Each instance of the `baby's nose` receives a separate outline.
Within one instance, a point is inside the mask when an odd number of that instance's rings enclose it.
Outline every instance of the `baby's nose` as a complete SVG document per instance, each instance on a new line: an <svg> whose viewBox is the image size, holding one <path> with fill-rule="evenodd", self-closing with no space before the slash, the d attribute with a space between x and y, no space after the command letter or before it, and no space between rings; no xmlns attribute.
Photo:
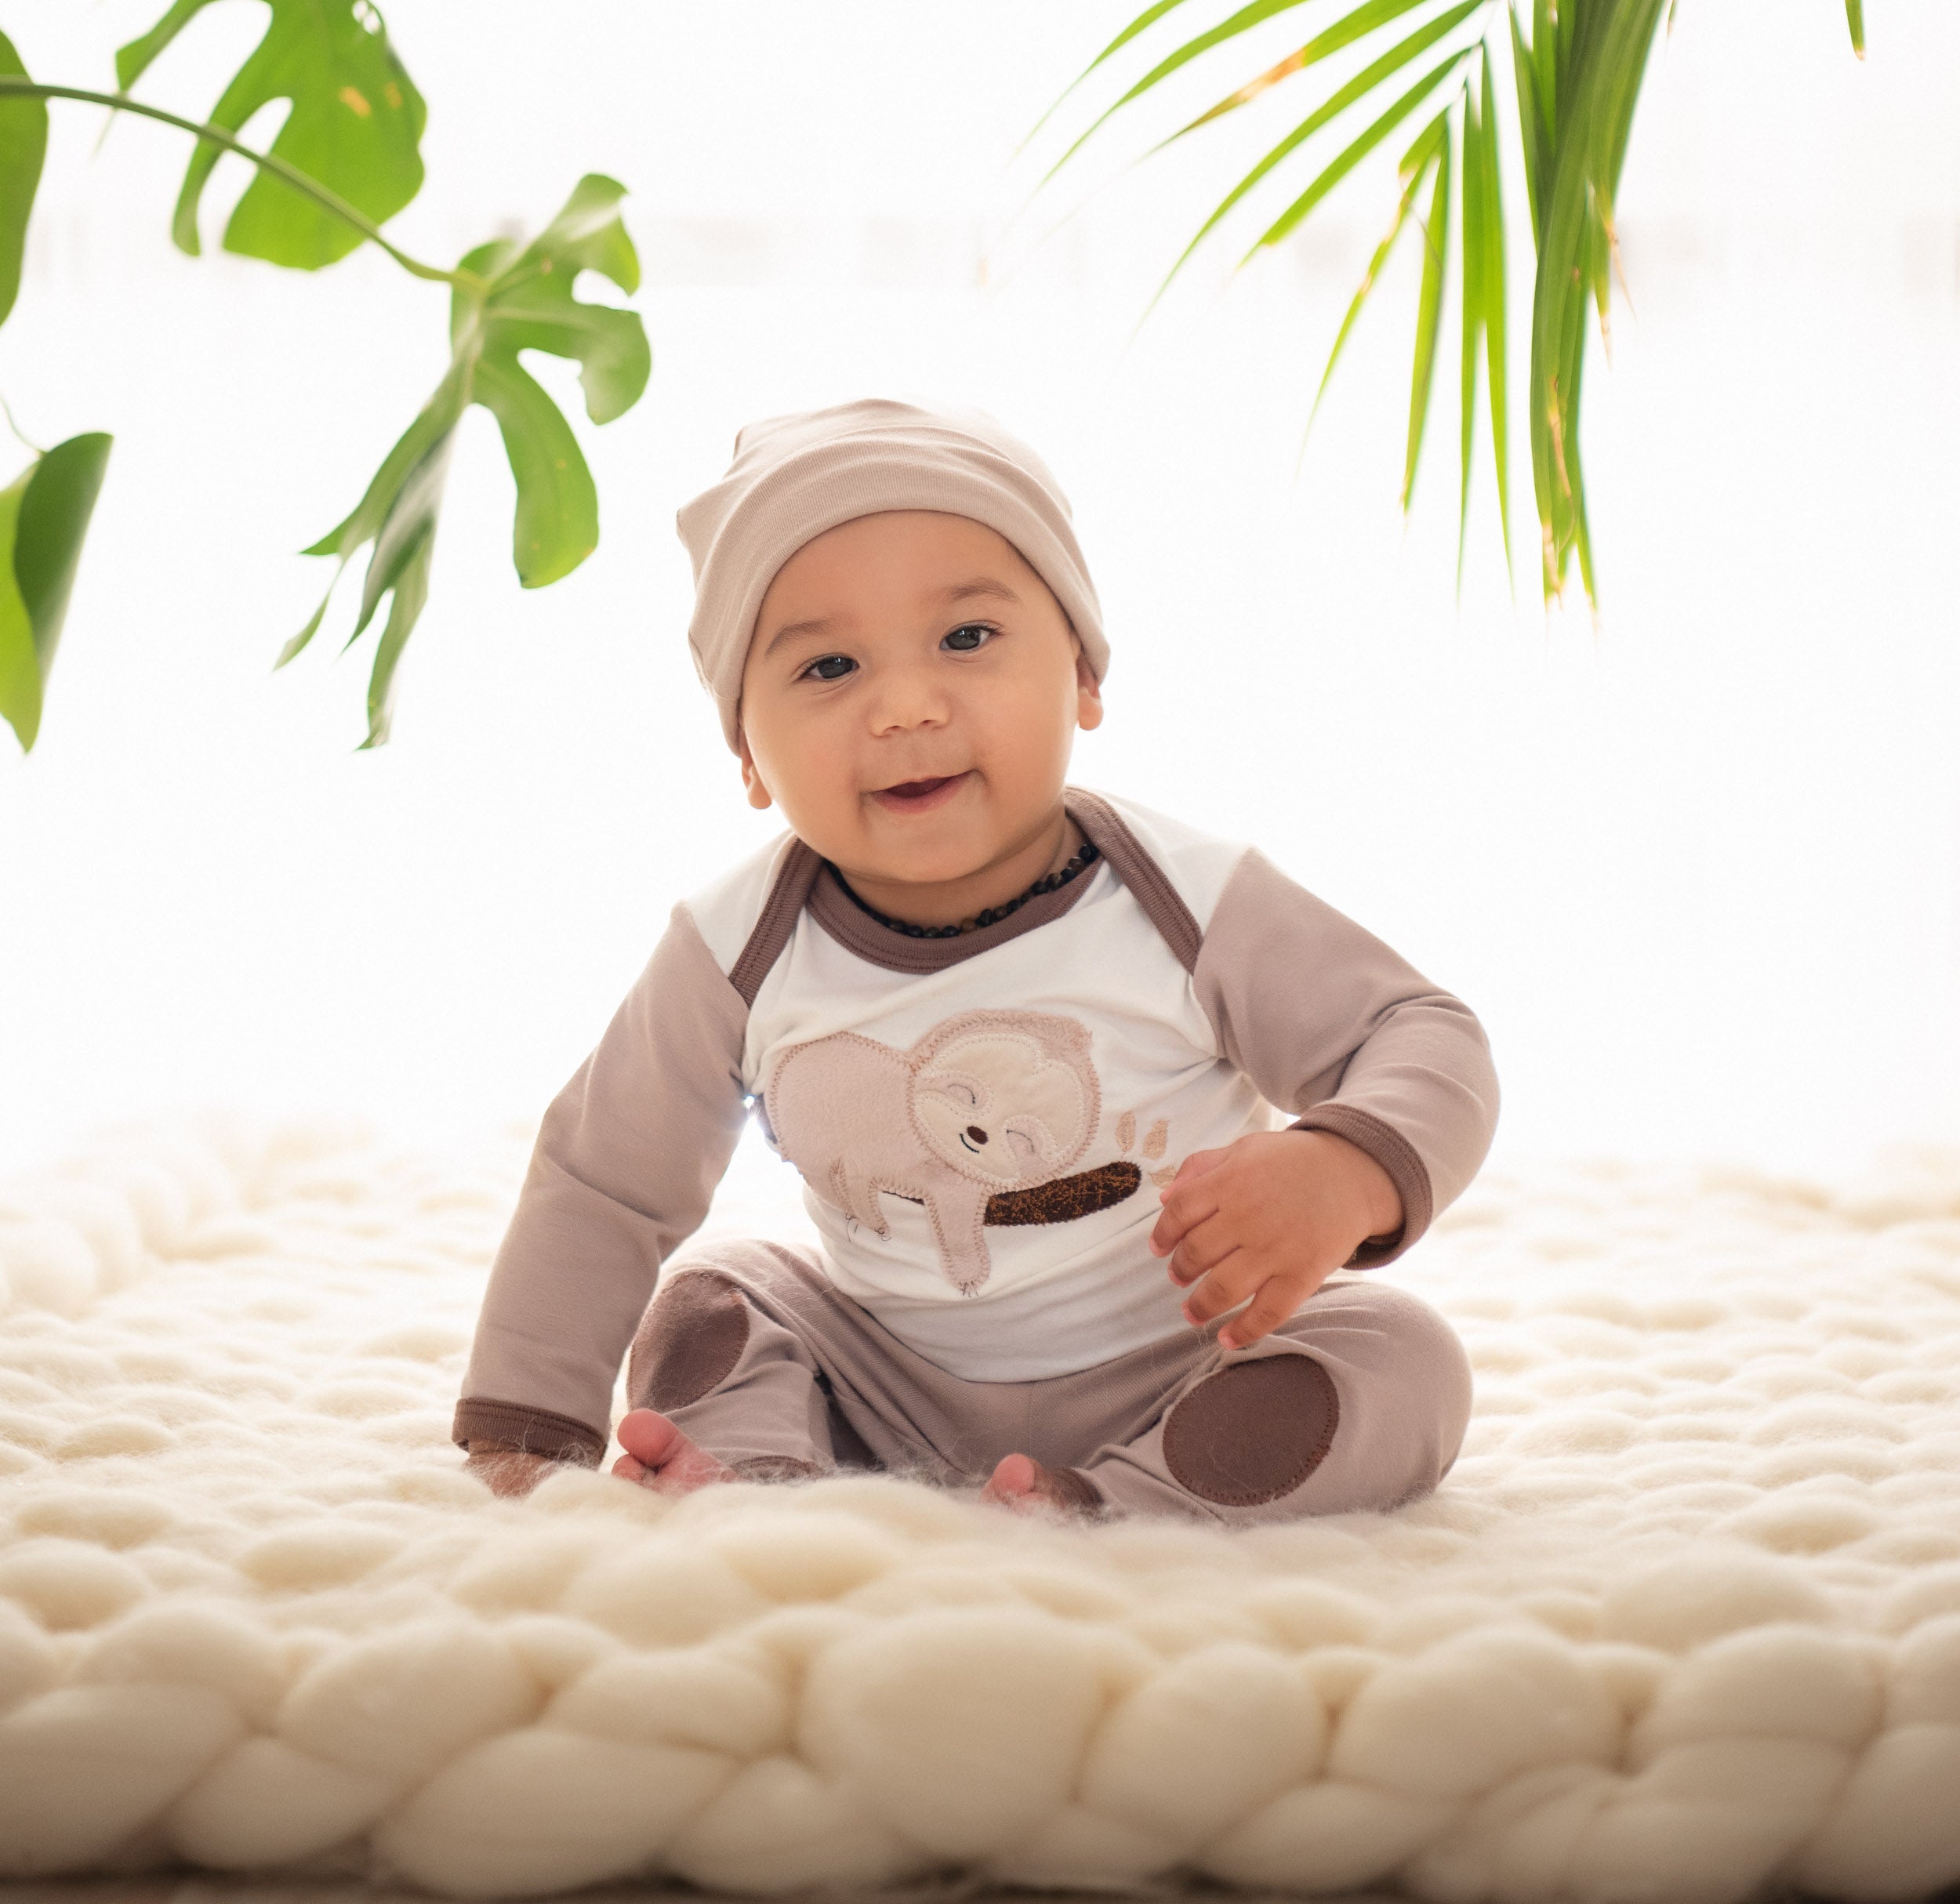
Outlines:
<svg viewBox="0 0 1960 1904"><path fill-rule="evenodd" d="M989 1141L988 1133L978 1126L970 1125L967 1129L966 1134L977 1144L984 1144Z"/></svg>

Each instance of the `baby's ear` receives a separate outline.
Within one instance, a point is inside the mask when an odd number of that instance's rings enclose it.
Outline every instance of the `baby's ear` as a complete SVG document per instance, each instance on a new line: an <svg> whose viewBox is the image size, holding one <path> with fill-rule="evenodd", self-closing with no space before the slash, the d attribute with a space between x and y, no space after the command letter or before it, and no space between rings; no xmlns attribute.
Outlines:
<svg viewBox="0 0 1960 1904"><path fill-rule="evenodd" d="M772 797L756 765L744 732L738 722L737 740L742 781L749 804L758 810L766 810L773 803Z"/></svg>
<svg viewBox="0 0 1960 1904"><path fill-rule="evenodd" d="M1089 664L1081 651L1079 639L1076 644L1075 665L1078 695L1078 727L1087 731L1100 726L1105 713L1100 686Z"/></svg>

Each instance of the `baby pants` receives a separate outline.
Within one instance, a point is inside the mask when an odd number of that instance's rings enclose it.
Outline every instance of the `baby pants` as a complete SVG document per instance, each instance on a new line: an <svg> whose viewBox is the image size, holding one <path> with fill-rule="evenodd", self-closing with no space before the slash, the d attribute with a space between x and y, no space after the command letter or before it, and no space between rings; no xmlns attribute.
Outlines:
<svg viewBox="0 0 1960 1904"><path fill-rule="evenodd" d="M1024 1382L978 1382L956 1378L909 1349L826 1278L814 1251L770 1241L734 1239L699 1244L670 1264L633 1340L626 1376L630 1405L660 1411L706 1451L750 1476L793 1477L868 1467L958 1487L982 1482L1004 1455L1025 1452L1048 1468L1071 1501L1087 1510L1184 1514L1240 1525L1399 1505L1433 1490L1457 1456L1468 1418L1472 1377L1464 1351L1445 1321L1407 1292L1363 1275L1338 1271L1293 1318L1249 1349L1222 1351L1214 1340L1222 1318L1075 1373Z"/></svg>

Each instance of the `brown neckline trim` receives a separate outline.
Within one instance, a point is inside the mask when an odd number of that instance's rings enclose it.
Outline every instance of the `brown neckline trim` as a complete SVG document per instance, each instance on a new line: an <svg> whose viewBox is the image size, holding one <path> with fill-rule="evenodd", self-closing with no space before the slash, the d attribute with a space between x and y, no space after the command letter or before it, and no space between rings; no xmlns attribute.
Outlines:
<svg viewBox="0 0 1960 1904"><path fill-rule="evenodd" d="M792 843L753 930L728 977L749 1007L786 945L806 904L817 923L848 952L884 969L913 974L939 972L1062 916L1098 882L1102 869L1094 867L1066 886L1029 900L994 925L946 939L914 939L881 926L854 901L836 874L811 847L798 840ZM1107 800L1079 788L1065 789L1064 808L1134 897L1187 971L1194 971L1203 938L1197 921L1167 878Z"/></svg>
<svg viewBox="0 0 1960 1904"><path fill-rule="evenodd" d="M785 948L824 863L815 851L799 839L793 838L757 923L728 977L746 1006L752 1008L762 983Z"/></svg>
<svg viewBox="0 0 1960 1904"><path fill-rule="evenodd" d="M953 938L915 939L882 926L855 902L834 870L826 865L809 893L808 905L812 916L831 937L855 955L883 968L913 974L939 971L1013 939L1065 913L1094 883L1098 869L1092 868L1066 886L1028 900L1004 919Z"/></svg>
<svg viewBox="0 0 1960 1904"><path fill-rule="evenodd" d="M1069 789L1068 811L1105 856L1188 973L1194 972L1202 945L1202 932L1192 912L1157 863L1138 841L1112 805L1102 796L1079 789Z"/></svg>

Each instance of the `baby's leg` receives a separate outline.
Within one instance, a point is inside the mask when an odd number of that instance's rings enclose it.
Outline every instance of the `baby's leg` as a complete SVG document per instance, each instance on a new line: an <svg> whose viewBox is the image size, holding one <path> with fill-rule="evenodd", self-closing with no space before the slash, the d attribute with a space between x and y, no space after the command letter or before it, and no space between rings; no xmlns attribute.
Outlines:
<svg viewBox="0 0 1960 1904"><path fill-rule="evenodd" d="M1210 1348L1178 1387L1163 1416L1138 1439L1100 1449L1077 1470L1112 1508L1135 1512L1180 1513L1240 1525L1360 1510L1385 1511L1432 1492L1455 1460L1468 1420L1472 1380L1465 1354L1447 1324L1422 1301L1392 1285L1356 1275L1337 1275L1288 1322L1250 1349L1228 1355Z"/></svg>
<svg viewBox="0 0 1960 1904"><path fill-rule="evenodd" d="M627 1359L627 1396L633 1411L619 1424L621 1445L640 1466L679 1490L728 1478L793 1479L829 1471L837 1460L827 1396L815 1358L787 1318L757 1300L757 1291L794 1272L795 1253L783 1245L742 1239L702 1246L670 1266L640 1325Z"/></svg>

